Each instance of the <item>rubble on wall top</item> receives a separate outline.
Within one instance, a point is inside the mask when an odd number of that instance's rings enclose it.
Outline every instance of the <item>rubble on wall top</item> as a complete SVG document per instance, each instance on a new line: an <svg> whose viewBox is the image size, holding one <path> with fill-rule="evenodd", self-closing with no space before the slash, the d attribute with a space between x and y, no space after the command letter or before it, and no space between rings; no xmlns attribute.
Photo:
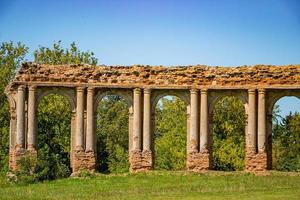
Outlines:
<svg viewBox="0 0 300 200"><path fill-rule="evenodd" d="M125 85L138 85L161 86L179 85L180 86L202 86L213 85L225 86L248 85L274 85L278 84L291 85L300 85L300 65L272 66L274 65L262 65L231 67L224 67L216 66L212 67L204 65L166 67L160 66L137 65L129 66L93 66L85 64L55 65L47 65L28 62L23 64L16 76L13 82L40 82L63 83L79 83Z"/></svg>

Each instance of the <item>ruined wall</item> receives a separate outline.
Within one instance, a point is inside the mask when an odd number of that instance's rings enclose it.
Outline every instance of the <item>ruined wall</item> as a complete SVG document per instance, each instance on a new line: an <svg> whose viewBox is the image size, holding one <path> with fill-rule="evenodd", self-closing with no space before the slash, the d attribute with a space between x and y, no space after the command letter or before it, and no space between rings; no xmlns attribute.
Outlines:
<svg viewBox="0 0 300 200"><path fill-rule="evenodd" d="M167 87L172 87L179 88L195 86L215 87L239 87L254 86L258 85L263 86L300 85L300 65L276 66L263 65L235 67L210 67L201 65L193 66L168 67L154 66L100 66L78 65L42 65L31 63L25 63L20 70L13 82L40 82L47 83L47 82L68 84L84 83L100 85L119 86L127 86L134 87L138 86Z"/></svg>
<svg viewBox="0 0 300 200"><path fill-rule="evenodd" d="M231 68L224 67L192 66L169 67L153 66L100 66L78 65L41 65L33 63L24 63L13 81L7 86L6 91L10 104L11 119L10 142L10 168L13 170L17 169L17 160L22 157L26 149L33 147L31 153L35 156L34 142L28 139L36 135L36 130L30 129L25 124L31 124L32 128L36 121L34 108L43 96L52 93L56 93L68 96L72 109L71 164L74 173L84 169L94 170L96 162L94 134L94 119L95 109L102 97L111 92L120 95L126 99L129 109L129 151L130 171L134 172L153 169L154 152L152 139L154 127L154 108L158 100L165 95L175 95L182 99L187 105L187 169L193 171L204 171L210 169L212 164L211 135L211 116L215 102L220 98L226 96L234 96L242 100L245 107L247 122L245 133L246 139L246 171L264 171L270 167L271 149L272 108L277 99L285 95L293 95L300 98L300 65L276 66L258 65L250 67L246 66ZM145 121L149 125L144 131ZM83 122L77 129L78 121ZM251 124L252 132L247 128ZM265 137L258 137L259 132ZM248 99L252 99L251 107ZM27 111L23 110L26 104ZM196 111L191 115L191 110ZM17 126L18 119L21 123ZM200 123L200 119L205 119Z"/></svg>

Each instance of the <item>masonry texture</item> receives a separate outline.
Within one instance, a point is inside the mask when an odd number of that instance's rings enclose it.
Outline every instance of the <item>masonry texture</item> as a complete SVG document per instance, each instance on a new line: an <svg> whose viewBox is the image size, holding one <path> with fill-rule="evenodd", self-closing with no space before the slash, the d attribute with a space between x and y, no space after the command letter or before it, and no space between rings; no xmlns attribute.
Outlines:
<svg viewBox="0 0 300 200"><path fill-rule="evenodd" d="M101 66L79 65L42 65L34 63L24 63L13 81L7 86L6 91L10 105L11 120L10 133L10 167L13 171L18 169L17 160L28 153L35 157L39 151L36 147L37 129L36 118L37 107L41 99L51 93L65 95L68 99L72 108L71 133L71 166L74 174L84 169L94 170L96 165L95 119L97 103L107 94L114 94L122 96L126 100L129 111L129 150L130 172L153 170L154 149L155 111L155 105L160 98L167 95L175 95L182 99L187 107L187 169L193 171L205 171L210 169L212 165L212 135L211 124L214 106L219 99L225 96L234 96L240 99L245 105L246 121L245 133L246 139L246 148L245 171L263 171L269 169L271 164L271 153L272 109L277 100L284 96L295 96L300 98L300 65L276 66L259 65L253 66L230 67L188 66L169 67L155 66Z"/></svg>
<svg viewBox="0 0 300 200"><path fill-rule="evenodd" d="M41 65L30 63L26 63L15 78L15 82L19 81L24 82L61 82L74 84L75 83L93 83L99 85L107 84L110 86L118 85L135 87L148 85L150 86L169 87L173 86L178 87L198 85L199 86L222 86L273 85L277 85L286 84L291 85L299 83L300 79L300 65L280 66L268 66L260 65L249 67L245 66L232 68L226 67L211 67L199 65L199 66L165 67L137 66L100 66L78 65Z"/></svg>

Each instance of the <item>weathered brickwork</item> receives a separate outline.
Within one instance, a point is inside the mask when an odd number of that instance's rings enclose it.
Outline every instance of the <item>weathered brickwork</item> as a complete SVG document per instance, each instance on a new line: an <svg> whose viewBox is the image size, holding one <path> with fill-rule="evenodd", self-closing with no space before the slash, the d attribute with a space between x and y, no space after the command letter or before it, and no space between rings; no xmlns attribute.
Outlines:
<svg viewBox="0 0 300 200"><path fill-rule="evenodd" d="M95 153L92 151L85 152L85 151L81 149L82 150L74 150L73 155L73 164L72 168L74 172L79 172L83 170L87 170L94 171L96 167L96 160Z"/></svg>
<svg viewBox="0 0 300 200"><path fill-rule="evenodd" d="M223 96L234 96L242 100L245 106L247 124L245 129L246 147L245 171L263 171L271 168L272 160L271 152L272 148L272 109L277 100L284 96L295 96L300 98L300 65L274 66L264 65L233 67L211 67L202 65L192 66L165 67L159 66L100 66L78 65L43 65L32 63L24 63L14 79L6 88L6 92L10 105L11 119L9 165L12 170L17 170L17 160L21 158L25 152L30 152L33 156L37 155L36 143L35 139L37 134L36 125L37 106L41 98L52 93L64 95L68 98L72 109L71 132L72 147L71 156L71 165L73 174L85 169L93 171L96 166L95 118L97 103L107 94L114 94L121 95L126 101L129 111L129 153L130 171L134 172L152 170L154 163L154 143L153 138L155 127L155 106L160 98L167 95L175 95L182 99L187 107L187 170L194 171L205 171L211 169L212 163L212 139L211 120L215 103Z"/></svg>
<svg viewBox="0 0 300 200"><path fill-rule="evenodd" d="M257 153L254 151L248 150L246 154L246 171L252 172L253 171L264 171L268 169L267 162L267 152L263 151L261 151Z"/></svg>
<svg viewBox="0 0 300 200"><path fill-rule="evenodd" d="M189 171L193 171L197 172L202 171L206 171L210 169L211 169L210 154L207 152L189 152L187 156L187 168Z"/></svg>
<svg viewBox="0 0 300 200"><path fill-rule="evenodd" d="M233 68L223 67L193 66L171 67L131 66L99 66L77 65L63 65L59 66L53 65L24 64L16 77L15 82L19 81L24 82L41 82L68 83L72 84L77 83L84 83L114 86L129 86L134 87L139 86L174 87L195 86L245 86L249 85L253 86L260 85L280 85L284 84L292 85L300 83L300 65L280 66L269 66L259 65L250 67L246 66Z"/></svg>
<svg viewBox="0 0 300 200"><path fill-rule="evenodd" d="M152 156L153 156L151 151L147 150L141 152L140 150L132 150L130 153L129 157L130 165L130 172L138 172L145 171L153 169L153 160Z"/></svg>

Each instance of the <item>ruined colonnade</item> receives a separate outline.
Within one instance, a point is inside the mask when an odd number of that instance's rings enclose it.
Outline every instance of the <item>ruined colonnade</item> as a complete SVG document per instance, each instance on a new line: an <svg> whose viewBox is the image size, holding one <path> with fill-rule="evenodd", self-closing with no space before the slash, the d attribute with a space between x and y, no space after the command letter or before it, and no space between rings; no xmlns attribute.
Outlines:
<svg viewBox="0 0 300 200"><path fill-rule="evenodd" d="M36 156L38 149L36 149L37 137L37 107L41 99L48 94L61 94L67 97L70 103L72 111L71 138L71 166L74 173L84 169L94 170L96 165L96 138L95 133L96 111L100 100L108 94L114 94L122 96L126 100L129 111L129 158L131 171L141 171L153 169L154 149L153 137L155 128L154 117L155 113L154 109L156 104L161 97L169 95L175 95L184 101L187 107L187 169L193 171L210 170L212 163L212 118L214 105L221 98L227 96L234 96L240 99L244 104L246 114L245 118L247 123L245 128L246 148L245 171L263 171L271 168L271 149L272 109L277 100L284 96L295 96L300 98L300 66L259 66L239 68L224 68L200 66L170 68L141 66L125 67L111 67L101 66L97 67L81 65L75 66L56 66L27 63L21 69L14 80L5 90L10 103L11 120L10 131L10 169L17 170L17 160L24 155L26 151Z"/></svg>

